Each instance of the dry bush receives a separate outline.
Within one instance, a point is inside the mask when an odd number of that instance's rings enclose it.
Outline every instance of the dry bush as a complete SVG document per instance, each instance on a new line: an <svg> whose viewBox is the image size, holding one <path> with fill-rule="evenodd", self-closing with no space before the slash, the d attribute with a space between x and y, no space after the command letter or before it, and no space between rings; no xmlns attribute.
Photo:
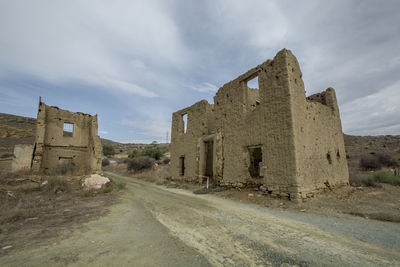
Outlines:
<svg viewBox="0 0 400 267"><path fill-rule="evenodd" d="M102 162L102 166L104 167L109 165L110 163L111 162L107 159L103 159Z"/></svg>
<svg viewBox="0 0 400 267"><path fill-rule="evenodd" d="M163 184L165 183L167 179L171 177L170 170L170 165L166 164L167 165L159 165L155 168L147 169L135 174L135 177L147 180L147 181L154 182L157 184Z"/></svg>
<svg viewBox="0 0 400 267"><path fill-rule="evenodd" d="M362 169L369 170L376 170L381 168L382 166L381 162L380 162L378 157L371 155L362 155L360 161L360 166Z"/></svg>
<svg viewBox="0 0 400 267"><path fill-rule="evenodd" d="M71 191L71 185L67 180L66 178L62 177L53 176L49 176L46 180L47 180L47 184L44 187L45 190L49 192L56 193L63 192L67 192Z"/></svg>
<svg viewBox="0 0 400 267"><path fill-rule="evenodd" d="M144 170L149 169L150 169L153 167L155 160L152 158L148 156L140 156L128 160L127 163L127 170L131 172L135 172Z"/></svg>
<svg viewBox="0 0 400 267"><path fill-rule="evenodd" d="M162 161L163 164L169 164L170 160L170 158L164 158Z"/></svg>
<svg viewBox="0 0 400 267"><path fill-rule="evenodd" d="M390 167L397 167L399 165L396 159L392 156L391 155L382 153L377 155L378 158L380 163L385 166Z"/></svg>

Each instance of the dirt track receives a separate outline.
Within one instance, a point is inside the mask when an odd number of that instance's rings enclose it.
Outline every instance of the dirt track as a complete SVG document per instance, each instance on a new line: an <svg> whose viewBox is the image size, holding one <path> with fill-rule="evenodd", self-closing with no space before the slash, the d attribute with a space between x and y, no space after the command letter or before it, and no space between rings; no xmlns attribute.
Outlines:
<svg viewBox="0 0 400 267"><path fill-rule="evenodd" d="M15 266L27 265L32 266L54 265L135 266L203 266L214 265L234 266L279 265L283 263L304 265L369 266L377 266L400 265L400 224L370 220L355 217L343 218L332 218L309 214L285 211L279 211L219 198L211 195L195 195L190 192L178 189L170 189L131 178L117 177L129 183L120 203L112 207L110 214L98 220L87 223L84 231L77 231L70 238L28 250L20 251L16 250L0 258L0 265Z"/></svg>

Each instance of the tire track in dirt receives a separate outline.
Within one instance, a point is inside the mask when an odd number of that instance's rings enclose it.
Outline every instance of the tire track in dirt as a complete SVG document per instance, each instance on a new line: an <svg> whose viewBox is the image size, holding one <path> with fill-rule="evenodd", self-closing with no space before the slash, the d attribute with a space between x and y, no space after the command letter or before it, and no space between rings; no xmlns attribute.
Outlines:
<svg viewBox="0 0 400 267"><path fill-rule="evenodd" d="M139 196L156 218L176 236L188 245L195 248L207 258L213 265L254 265L277 264L281 262L320 265L356 265L371 266L400 264L399 251L381 247L375 244L370 244L345 235L322 230L314 225L251 208L247 205L209 195L195 195L184 190L153 187L154 194L149 194L148 190ZM359 227L363 227L362 222Z"/></svg>

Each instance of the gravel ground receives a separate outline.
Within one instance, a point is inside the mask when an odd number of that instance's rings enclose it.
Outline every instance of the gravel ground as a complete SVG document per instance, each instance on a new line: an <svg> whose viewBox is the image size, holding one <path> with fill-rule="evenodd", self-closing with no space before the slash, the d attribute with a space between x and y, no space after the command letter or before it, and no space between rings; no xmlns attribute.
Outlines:
<svg viewBox="0 0 400 267"><path fill-rule="evenodd" d="M86 265L101 266L110 265L119 266L282 266L302 265L306 266L400 266L400 224L370 220L356 217L343 218L331 217L292 211L271 209L221 198L213 195L194 195L191 191L155 185L135 179L108 174L114 178L127 181L127 187L120 203L111 207L110 214L96 221L86 223L84 231L76 231L70 238L40 247L14 252L0 258L0 266L21 266L65 265L80 266Z"/></svg>

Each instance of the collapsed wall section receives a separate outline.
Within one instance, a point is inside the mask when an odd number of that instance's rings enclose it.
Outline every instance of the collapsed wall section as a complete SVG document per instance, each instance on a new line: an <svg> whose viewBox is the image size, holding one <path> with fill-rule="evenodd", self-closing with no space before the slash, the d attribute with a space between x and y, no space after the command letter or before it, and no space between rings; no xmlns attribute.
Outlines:
<svg viewBox="0 0 400 267"><path fill-rule="evenodd" d="M101 145L99 136L97 134L97 115L93 116L81 113L76 113L49 106L40 101L38 111L36 137L32 167L34 171L42 173L51 174L57 173L64 174L80 175L93 173L101 170Z"/></svg>

